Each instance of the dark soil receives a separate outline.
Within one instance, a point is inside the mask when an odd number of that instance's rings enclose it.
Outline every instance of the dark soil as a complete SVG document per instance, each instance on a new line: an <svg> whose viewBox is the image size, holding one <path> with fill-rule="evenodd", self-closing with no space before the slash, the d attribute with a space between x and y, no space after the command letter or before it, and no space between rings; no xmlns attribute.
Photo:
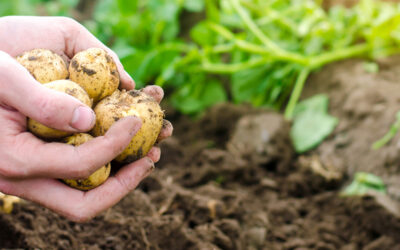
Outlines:
<svg viewBox="0 0 400 250"><path fill-rule="evenodd" d="M312 75L306 84L303 99L322 92L330 96L330 113L339 118L339 124L333 134L315 150L301 156L294 154L288 135L290 125L276 112L226 104L219 105L210 110L198 122L178 115L171 110L167 115L175 127L174 136L161 144L163 154L155 172L143 182L137 190L131 193L118 204L87 223L73 223L29 201L16 204L12 214L0 214L0 249L169 249L174 250L185 249L276 249L299 250L311 249L324 250L373 250L400 249L400 135L396 136L388 145L379 150L371 150L371 144L387 132L400 108L400 56L378 61L380 72L375 74L365 72L362 60L351 60L331 65ZM371 194L361 197L341 197L339 193L357 171L366 171L381 176L388 188L388 195ZM76 12L76 18L84 20L90 18L94 1L80 1L80 12ZM358 0L323 0L326 8L339 4L351 6ZM181 30L187 30L200 16L194 16L192 22L185 23Z"/></svg>
<svg viewBox="0 0 400 250"><path fill-rule="evenodd" d="M388 145L377 151L371 150L371 144L386 132L400 107L400 58L393 57L379 62L381 72L374 74L364 72L362 61L354 60L331 65L312 75L306 86L304 98L321 92L330 95L331 114L339 118L340 122L333 134L321 145L312 152L299 156L294 153L288 135L290 124L284 121L281 115L268 110L256 110L247 106L219 105L208 111L198 122L169 111L167 117L174 121L175 135L162 143L163 155L154 173L143 182L138 189L130 194L114 207L87 223L77 223L71 222L35 204L28 202L17 204L12 214L0 214L0 248L79 249L280 249L356 250L400 249L400 166L399 135ZM367 171L382 176L389 189L389 196L372 194L361 197L341 197L339 193L356 171Z"/></svg>

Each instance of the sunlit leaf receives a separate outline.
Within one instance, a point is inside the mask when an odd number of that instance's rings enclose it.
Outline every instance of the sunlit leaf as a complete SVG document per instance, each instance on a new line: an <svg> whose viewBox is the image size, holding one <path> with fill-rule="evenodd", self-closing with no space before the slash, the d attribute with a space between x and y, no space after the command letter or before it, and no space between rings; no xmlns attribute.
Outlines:
<svg viewBox="0 0 400 250"><path fill-rule="evenodd" d="M300 103L296 108L292 127L290 133L293 144L297 153L303 153L316 147L332 132L338 123L338 119L332 116L327 113L328 100L326 96L322 95L318 95Z"/></svg>

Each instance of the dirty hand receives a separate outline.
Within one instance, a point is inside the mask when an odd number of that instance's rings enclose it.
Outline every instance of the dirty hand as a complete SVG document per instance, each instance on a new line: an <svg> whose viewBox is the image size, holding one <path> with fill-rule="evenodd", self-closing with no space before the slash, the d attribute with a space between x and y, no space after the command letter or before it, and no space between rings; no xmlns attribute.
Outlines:
<svg viewBox="0 0 400 250"><path fill-rule="evenodd" d="M160 149L154 146L147 156L122 168L115 176L111 177L102 185L88 192L84 192L71 188L56 179L85 178L121 153L141 126L141 120L132 116L120 120L103 136L94 139L78 147L54 142L44 142L26 131L26 118L30 117L50 127L68 131L81 132L90 130L94 126L95 114L72 97L44 87L33 78L26 69L16 62L13 58L25 51L37 48L49 49L63 56L67 61L76 53L91 47L99 47L107 50L113 57L117 65L121 80L121 88L134 89L134 82L124 70L116 54L106 47L81 25L72 19L61 17L1 17L0 22L0 37L8 39L0 39L0 192L21 197L38 203L74 221L86 221L116 203L137 186L139 182L151 172L160 156ZM160 102L164 94L160 87L150 86L143 90L152 96ZM159 140L164 139L172 134L172 126L167 122L160 134Z"/></svg>

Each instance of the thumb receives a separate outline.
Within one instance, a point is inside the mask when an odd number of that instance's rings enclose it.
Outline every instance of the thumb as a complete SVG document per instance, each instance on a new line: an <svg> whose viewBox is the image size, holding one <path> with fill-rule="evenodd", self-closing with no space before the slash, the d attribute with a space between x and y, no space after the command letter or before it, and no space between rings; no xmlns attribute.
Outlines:
<svg viewBox="0 0 400 250"><path fill-rule="evenodd" d="M0 53L0 87L3 91L0 91L0 101L16 109L20 112L29 117L49 127L66 131L88 131L93 127L95 120L95 115L92 109L79 101L79 100L67 94L50 89L37 82L29 73L26 69L12 58L4 53Z"/></svg>

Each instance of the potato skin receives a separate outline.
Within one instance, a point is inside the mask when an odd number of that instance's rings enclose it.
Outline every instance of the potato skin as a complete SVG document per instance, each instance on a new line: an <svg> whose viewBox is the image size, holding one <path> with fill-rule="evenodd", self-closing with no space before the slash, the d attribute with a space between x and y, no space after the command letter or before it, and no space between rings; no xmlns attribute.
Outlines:
<svg viewBox="0 0 400 250"><path fill-rule="evenodd" d="M95 103L104 98L110 95L118 88L120 79L116 65L112 58L105 50L98 48L91 48L77 53L72 59L69 66L70 79L76 82L82 86L93 100Z"/></svg>
<svg viewBox="0 0 400 250"><path fill-rule="evenodd" d="M150 96L139 90L122 91L116 90L111 96L107 97L99 102L94 109L96 116L96 123L92 131L93 136L103 136L113 123L124 117L133 115L141 118L142 122L141 128L133 138L128 146L115 160L122 163L129 163L141 158L147 154L156 141L160 132L162 127L164 114L159 104Z"/></svg>
<svg viewBox="0 0 400 250"><path fill-rule="evenodd" d="M44 86L57 91L63 92L72 96L76 98L86 105L92 108L92 101L88 95L82 87L76 83L72 81L68 80L58 80L48 83L44 84ZM44 139L59 139L70 135L74 132L63 131L50 128L34 120L29 118L27 124L30 131L37 136Z"/></svg>
<svg viewBox="0 0 400 250"><path fill-rule="evenodd" d="M15 58L19 63L24 66L37 81L41 83L46 83L51 82L57 80L67 79L69 74L65 61L57 54L49 50L45 49L33 49L33 50L25 52L21 55Z"/></svg>
<svg viewBox="0 0 400 250"><path fill-rule="evenodd" d="M111 165L109 163L100 168L87 178L85 179L64 179L63 181L68 185L72 187L76 188L80 190L89 190L94 188L100 185L106 181L110 174ZM94 138L90 134L84 133L78 133L71 136L67 137L62 140L64 142L71 145L78 146Z"/></svg>

